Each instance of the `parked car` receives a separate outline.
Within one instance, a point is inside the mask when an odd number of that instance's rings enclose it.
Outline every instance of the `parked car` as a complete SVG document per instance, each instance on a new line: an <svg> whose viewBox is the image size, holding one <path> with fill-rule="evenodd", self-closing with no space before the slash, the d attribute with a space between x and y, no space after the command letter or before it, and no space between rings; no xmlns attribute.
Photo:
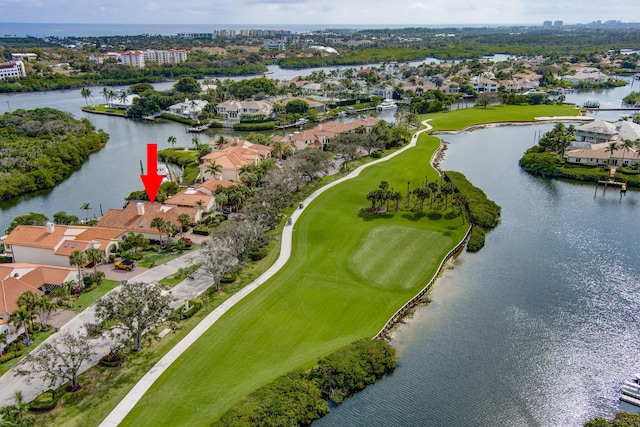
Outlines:
<svg viewBox="0 0 640 427"><path fill-rule="evenodd" d="M135 263L133 261L129 260L122 260L114 263L114 266L119 269L124 270L130 271L135 267Z"/></svg>

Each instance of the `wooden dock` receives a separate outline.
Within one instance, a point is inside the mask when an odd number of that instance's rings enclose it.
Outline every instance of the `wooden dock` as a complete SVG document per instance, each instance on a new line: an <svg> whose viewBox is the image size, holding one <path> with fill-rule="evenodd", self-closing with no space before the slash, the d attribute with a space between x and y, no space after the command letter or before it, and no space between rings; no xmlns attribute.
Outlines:
<svg viewBox="0 0 640 427"><path fill-rule="evenodd" d="M608 186L620 187L620 191L621 195L626 195L627 187L627 183L624 181L616 181L615 176L618 168L612 167L610 171L609 180L598 180L596 184L596 195L599 184L604 184L603 193L605 193Z"/></svg>

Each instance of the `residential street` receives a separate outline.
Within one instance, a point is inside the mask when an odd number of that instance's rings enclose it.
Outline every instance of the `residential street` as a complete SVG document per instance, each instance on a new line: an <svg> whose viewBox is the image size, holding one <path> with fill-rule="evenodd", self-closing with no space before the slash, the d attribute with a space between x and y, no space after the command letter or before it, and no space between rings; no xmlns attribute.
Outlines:
<svg viewBox="0 0 640 427"><path fill-rule="evenodd" d="M130 281L149 283L155 283L159 280L174 273L179 269L192 264L198 252L194 251L152 269L145 269L139 268L134 272L115 270L111 264L105 265L102 268L110 270L107 278L116 279L121 276ZM0 407L13 404L15 391L22 391L25 401L30 401L42 392L50 388L47 384L39 380L33 380L31 384L27 384L27 377L22 377L15 375L16 368L22 364L20 363L0 378ZM174 287L171 291L175 299L172 305L177 308L187 300L196 297L210 286L211 280L205 276L196 273L193 279L187 279ZM83 329L84 324L93 322L95 318L95 310L93 305L66 322L69 312L66 311L59 315L65 317L60 331L78 331ZM107 336L98 340L92 340L91 347L95 353L88 364L82 367L82 372L98 363L99 359L110 351L111 341ZM57 334L53 334L46 340L53 340Z"/></svg>

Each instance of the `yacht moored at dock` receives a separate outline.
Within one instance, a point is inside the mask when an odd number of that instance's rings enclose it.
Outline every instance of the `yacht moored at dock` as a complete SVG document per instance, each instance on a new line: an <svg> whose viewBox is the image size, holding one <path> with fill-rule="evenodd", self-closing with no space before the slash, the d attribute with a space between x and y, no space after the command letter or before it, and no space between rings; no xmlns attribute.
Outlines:
<svg viewBox="0 0 640 427"><path fill-rule="evenodd" d="M384 110L395 109L397 108L397 104L391 99L385 99L385 101L384 101L375 108L378 110Z"/></svg>

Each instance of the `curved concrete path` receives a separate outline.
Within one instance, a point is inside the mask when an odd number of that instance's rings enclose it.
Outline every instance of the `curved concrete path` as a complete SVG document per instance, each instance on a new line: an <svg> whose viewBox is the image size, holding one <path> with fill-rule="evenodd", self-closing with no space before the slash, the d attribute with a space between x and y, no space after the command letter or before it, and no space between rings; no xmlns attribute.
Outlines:
<svg viewBox="0 0 640 427"><path fill-rule="evenodd" d="M368 167L388 160L415 146L420 134L433 128L428 124L429 119L422 122L425 128L414 133L409 144L388 156L360 166L346 176L331 183L317 190L304 200L302 209L297 209L291 216L291 224L284 227L282 235L280 255L274 264L260 276L251 283L243 288L214 310L206 317L202 321L143 376L133 388L101 423L99 427L115 427L121 423L126 416L166 369L231 308L249 294L267 281L285 265L291 255L293 231L296 223L308 205L320 195L331 188L347 180L357 177L361 171Z"/></svg>

